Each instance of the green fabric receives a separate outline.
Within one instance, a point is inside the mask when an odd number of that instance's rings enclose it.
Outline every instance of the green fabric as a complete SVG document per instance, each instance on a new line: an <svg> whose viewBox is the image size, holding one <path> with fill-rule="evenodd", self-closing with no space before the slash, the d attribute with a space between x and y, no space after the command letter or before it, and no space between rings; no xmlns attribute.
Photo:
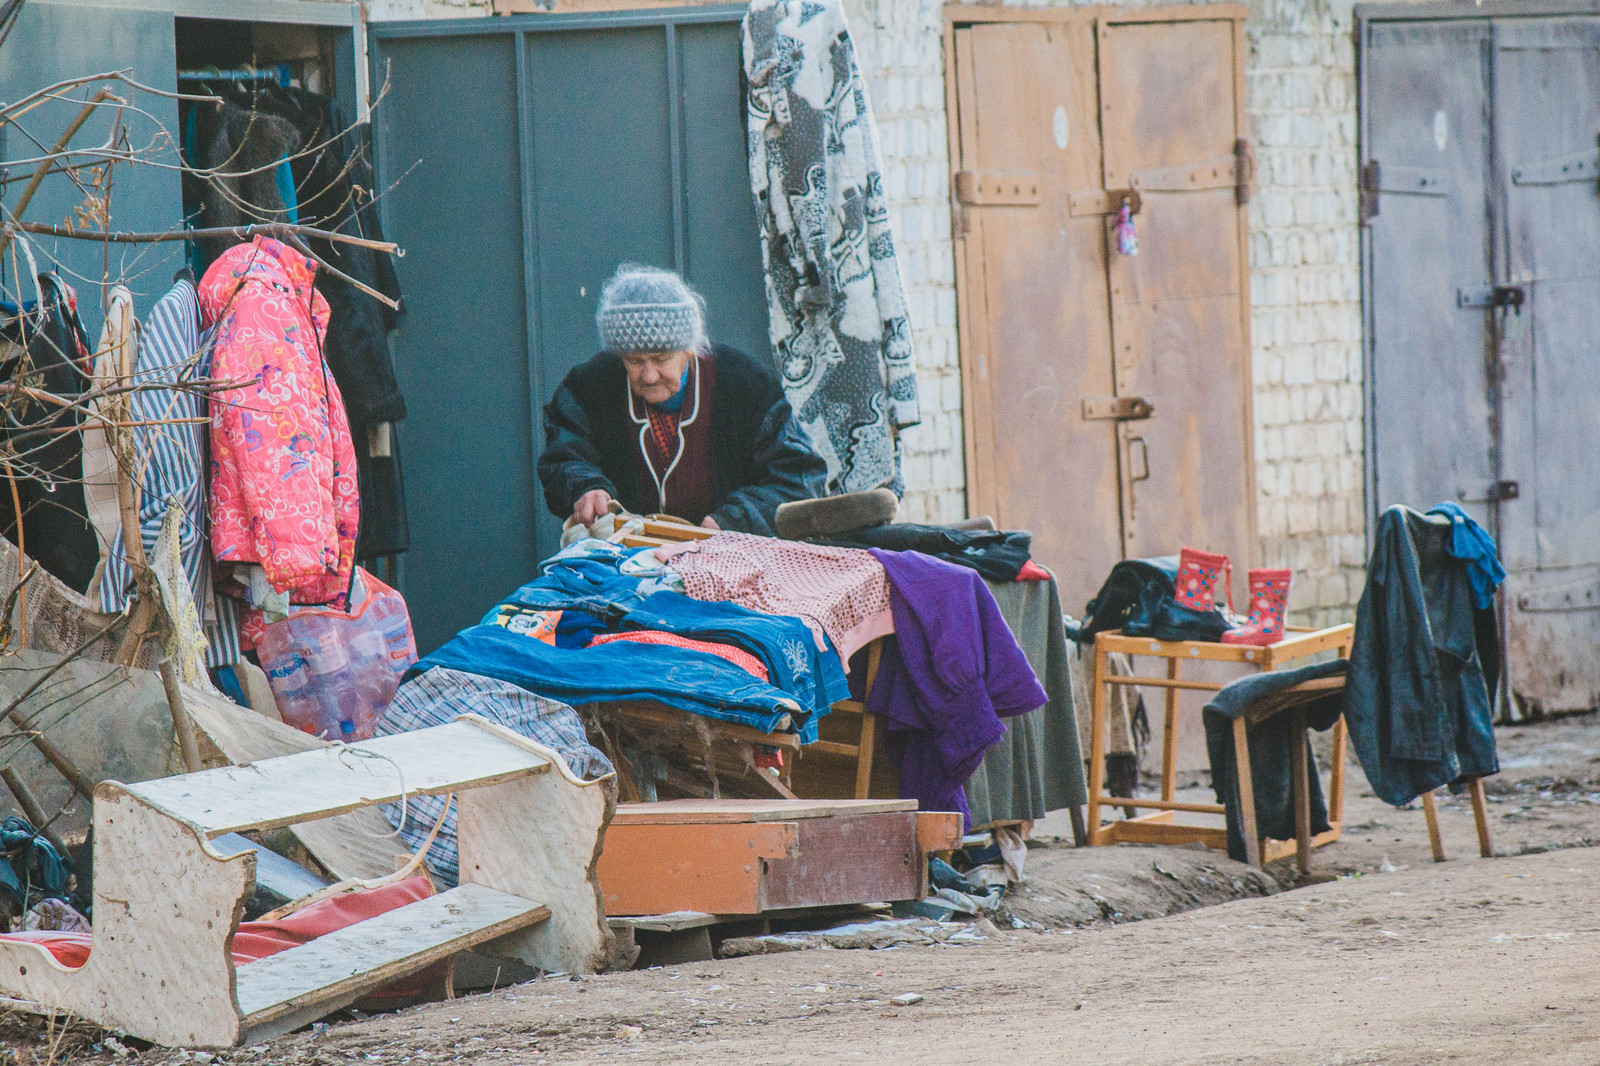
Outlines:
<svg viewBox="0 0 1600 1066"><path fill-rule="evenodd" d="M974 829L995 821L1036 820L1050 811L1085 804L1087 792L1070 681L1059 594L1053 577L1047 581L986 583L1050 700L1044 707L1019 717L1007 719L1007 734L986 753L983 762L965 786Z"/></svg>

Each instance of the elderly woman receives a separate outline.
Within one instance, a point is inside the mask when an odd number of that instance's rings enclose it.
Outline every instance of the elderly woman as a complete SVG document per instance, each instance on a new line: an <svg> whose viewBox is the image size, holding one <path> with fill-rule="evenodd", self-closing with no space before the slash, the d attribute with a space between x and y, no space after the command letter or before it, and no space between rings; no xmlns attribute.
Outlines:
<svg viewBox="0 0 1600 1066"><path fill-rule="evenodd" d="M557 516L590 525L616 500L629 512L670 514L707 527L772 535L778 505L823 494L827 469L793 414L773 370L739 351L707 341L702 298L673 272L625 264L600 293L597 321L604 350L568 373L545 411L546 446L537 466L549 509Z"/></svg>

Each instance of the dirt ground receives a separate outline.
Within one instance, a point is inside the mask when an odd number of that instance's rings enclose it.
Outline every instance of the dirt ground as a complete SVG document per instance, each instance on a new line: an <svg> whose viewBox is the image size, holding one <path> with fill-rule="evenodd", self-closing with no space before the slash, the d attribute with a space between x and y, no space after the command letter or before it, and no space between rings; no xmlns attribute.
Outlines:
<svg viewBox="0 0 1600 1066"><path fill-rule="evenodd" d="M1498 859L1480 859L1467 798L1438 795L1449 862L1432 863L1420 809L1395 810L1366 794L1364 777L1352 763L1344 839L1316 852L1312 882L1299 887L1286 863L1267 875L1200 848L1127 847L1080 849L1049 841L1059 828L1053 818L1039 825L1022 886L1009 899L998 930L976 943L861 951L813 950L584 978L546 980L358 1021L336 1021L268 1044L216 1054L118 1047L81 1029L57 1047L71 1061L274 1064L581 1063L755 1062L1082 1063L1305 1063L1600 1063L1600 888L1600 715L1501 729L1502 774L1488 783ZM0 1026L0 1062L40 1062L51 1035L17 1016ZM892 1002L907 992L923 998L910 1006Z"/></svg>

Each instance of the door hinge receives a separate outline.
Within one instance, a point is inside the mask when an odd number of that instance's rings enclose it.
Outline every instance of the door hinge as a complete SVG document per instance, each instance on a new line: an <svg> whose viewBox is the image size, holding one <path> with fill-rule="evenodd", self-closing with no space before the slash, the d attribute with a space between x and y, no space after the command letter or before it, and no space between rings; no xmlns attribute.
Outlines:
<svg viewBox="0 0 1600 1066"><path fill-rule="evenodd" d="M1381 164L1376 160L1372 160L1361 166L1360 177L1360 222L1365 224L1380 213L1379 194L1381 190Z"/></svg>
<svg viewBox="0 0 1600 1066"><path fill-rule="evenodd" d="M1082 420L1103 420L1126 421L1148 419L1153 412L1153 404L1141 397L1087 397L1082 400Z"/></svg>
<svg viewBox="0 0 1600 1066"><path fill-rule="evenodd" d="M1040 173L1036 170L1013 171L961 171L956 174L956 199L962 204L974 206L1032 206L1040 203Z"/></svg>
<svg viewBox="0 0 1600 1066"><path fill-rule="evenodd" d="M1235 145L1236 173L1236 196L1238 205L1247 205L1256 193L1257 175L1257 162L1255 150L1252 142L1245 138L1239 138Z"/></svg>

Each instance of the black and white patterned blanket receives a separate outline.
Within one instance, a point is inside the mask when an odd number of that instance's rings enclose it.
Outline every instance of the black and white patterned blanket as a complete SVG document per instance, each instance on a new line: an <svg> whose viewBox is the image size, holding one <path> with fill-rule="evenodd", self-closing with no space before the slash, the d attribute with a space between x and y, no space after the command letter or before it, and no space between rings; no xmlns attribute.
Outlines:
<svg viewBox="0 0 1600 1066"><path fill-rule="evenodd" d="M905 298L884 196L875 129L850 35L838 0L753 0L743 23L744 68L749 87L747 114L750 173L760 225L772 341L789 402L828 463L830 494L887 485L901 492L898 430L920 422L916 372Z"/></svg>

